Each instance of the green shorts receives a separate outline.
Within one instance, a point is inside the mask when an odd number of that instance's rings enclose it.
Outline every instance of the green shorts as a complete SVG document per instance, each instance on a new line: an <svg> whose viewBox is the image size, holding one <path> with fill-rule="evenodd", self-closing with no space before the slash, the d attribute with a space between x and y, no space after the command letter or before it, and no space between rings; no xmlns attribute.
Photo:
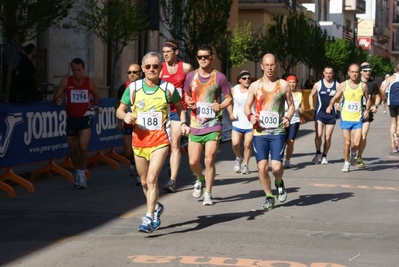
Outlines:
<svg viewBox="0 0 399 267"><path fill-rule="evenodd" d="M200 143L203 145L208 142L211 141L219 141L221 138L221 132L217 131L219 132L212 132L202 135L197 135L189 134L189 141L191 142Z"/></svg>

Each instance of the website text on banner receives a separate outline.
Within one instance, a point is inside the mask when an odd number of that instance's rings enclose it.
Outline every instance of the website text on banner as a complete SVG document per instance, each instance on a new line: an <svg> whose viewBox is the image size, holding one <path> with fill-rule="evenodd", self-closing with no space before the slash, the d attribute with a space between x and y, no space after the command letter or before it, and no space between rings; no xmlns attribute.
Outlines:
<svg viewBox="0 0 399 267"><path fill-rule="evenodd" d="M69 156L69 152L65 135L66 117L65 106L57 106L52 102L45 101L41 102L17 104L2 103L0 106L0 169L5 168L65 157ZM102 109L102 113L93 117L93 124L89 146L89 152L121 146L123 135L116 130L115 98L105 98L100 100L100 106Z"/></svg>

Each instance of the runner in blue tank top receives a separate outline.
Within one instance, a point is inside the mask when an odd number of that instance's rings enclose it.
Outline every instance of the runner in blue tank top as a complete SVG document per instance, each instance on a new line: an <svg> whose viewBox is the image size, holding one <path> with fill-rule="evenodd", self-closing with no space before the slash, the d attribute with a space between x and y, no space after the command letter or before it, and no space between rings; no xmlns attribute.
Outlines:
<svg viewBox="0 0 399 267"><path fill-rule="evenodd" d="M332 67L325 67L323 73L324 78L317 82L315 84L309 96L309 106L311 110L314 110L315 114L315 142L316 154L312 161L313 164L317 164L321 162L321 164L328 164L327 158L327 154L329 149L331 145L331 138L336 122L336 111L333 107L331 113L327 113L326 110L331 100L334 96L337 90L339 83L334 80L334 72ZM321 152L322 138L323 134L325 137L323 148L323 155ZM316 104L316 110L313 109L314 103L314 97L317 93Z"/></svg>

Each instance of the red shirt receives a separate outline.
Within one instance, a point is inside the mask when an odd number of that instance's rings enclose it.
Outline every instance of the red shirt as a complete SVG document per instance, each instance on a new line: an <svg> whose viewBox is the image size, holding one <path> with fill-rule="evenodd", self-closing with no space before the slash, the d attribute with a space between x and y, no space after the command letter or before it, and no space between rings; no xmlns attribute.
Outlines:
<svg viewBox="0 0 399 267"><path fill-rule="evenodd" d="M161 79L173 84L179 93L181 97L181 102L183 105L184 109L187 109L187 105L184 100L184 93L183 91L184 83L186 75L183 68L183 63L182 61L178 61L176 73L172 74L169 73L167 67L167 63L165 62L162 63L163 67L162 68L162 75ZM171 112L176 112L176 109L174 104L170 104Z"/></svg>
<svg viewBox="0 0 399 267"><path fill-rule="evenodd" d="M69 76L67 84L65 91L66 99L66 112L68 117L79 118L85 116L91 115L91 102L92 96L90 88L90 80L88 77L84 77L84 80L81 86L76 86L73 82L73 76Z"/></svg>

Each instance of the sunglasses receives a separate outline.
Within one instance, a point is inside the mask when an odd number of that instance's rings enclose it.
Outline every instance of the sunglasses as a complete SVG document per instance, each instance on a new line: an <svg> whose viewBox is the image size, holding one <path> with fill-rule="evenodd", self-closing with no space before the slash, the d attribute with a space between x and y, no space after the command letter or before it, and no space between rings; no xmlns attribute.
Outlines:
<svg viewBox="0 0 399 267"><path fill-rule="evenodd" d="M250 77L243 77L240 79L245 80L250 80Z"/></svg>
<svg viewBox="0 0 399 267"><path fill-rule="evenodd" d="M132 74L138 74L142 71L127 71L127 72L129 75Z"/></svg>
<svg viewBox="0 0 399 267"><path fill-rule="evenodd" d="M363 70L363 72L368 73L372 72L370 71L372 70Z"/></svg>
<svg viewBox="0 0 399 267"><path fill-rule="evenodd" d="M206 60L210 59L212 55L198 55L197 58L199 60L206 59Z"/></svg>
<svg viewBox="0 0 399 267"><path fill-rule="evenodd" d="M151 65L153 69L157 70L159 67L159 65L157 64L146 64L148 65L144 65L144 67L147 71L148 70L151 68Z"/></svg>

